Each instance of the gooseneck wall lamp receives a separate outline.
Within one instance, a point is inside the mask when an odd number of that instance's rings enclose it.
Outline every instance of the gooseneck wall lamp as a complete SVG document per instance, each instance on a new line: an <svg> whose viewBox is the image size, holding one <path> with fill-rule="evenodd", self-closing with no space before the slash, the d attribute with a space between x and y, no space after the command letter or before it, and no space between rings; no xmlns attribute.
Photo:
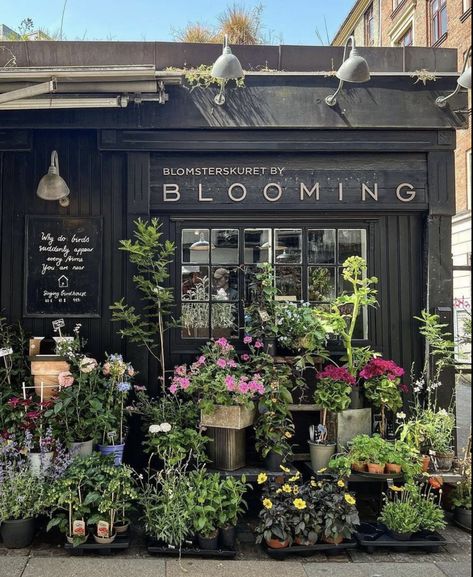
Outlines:
<svg viewBox="0 0 473 577"><path fill-rule="evenodd" d="M51 159L48 173L41 178L37 188L37 196L48 201L58 201L61 206L66 207L69 205L69 198L70 190L66 183L59 173L59 167L58 154L56 150L53 150L51 154Z"/></svg>
<svg viewBox="0 0 473 577"><path fill-rule="evenodd" d="M337 97L343 86L344 82L355 83L363 83L370 80L370 74L367 61L361 56L356 48L354 36L350 36L345 44L342 63L335 76L340 80L339 85L335 93L325 98L325 102L328 106L333 107L337 104ZM347 49L350 41L352 45L352 48L347 59L346 57Z"/></svg>
<svg viewBox="0 0 473 577"><path fill-rule="evenodd" d="M225 87L228 80L236 80L245 76L239 60L232 52L228 44L228 36L224 35L223 51L214 64L211 71L211 76L219 80L220 82L220 88L219 93L215 96L214 101L217 105L222 106L225 102Z"/></svg>
<svg viewBox="0 0 473 577"><path fill-rule="evenodd" d="M468 51L465 56L463 66L462 72L457 81L457 86L454 92L449 95L444 97L440 97L436 98L435 103L441 108L445 108L448 100L454 96L459 92L461 88L471 89L472 85L471 80L471 64L467 68L468 61L471 59L472 49L471 45Z"/></svg>

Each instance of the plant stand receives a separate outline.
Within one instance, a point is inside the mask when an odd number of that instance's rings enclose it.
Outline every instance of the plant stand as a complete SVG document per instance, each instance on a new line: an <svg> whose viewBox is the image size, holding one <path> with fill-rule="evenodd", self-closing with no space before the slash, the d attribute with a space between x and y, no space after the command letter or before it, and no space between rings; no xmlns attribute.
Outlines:
<svg viewBox="0 0 473 577"><path fill-rule="evenodd" d="M122 535L118 534L113 543L107 544L98 544L93 541L88 541L83 544L74 547L72 544L66 542L64 547L71 556L81 556L92 552L101 555L110 555L116 551L121 551L129 548L130 542L130 537L126 534Z"/></svg>
<svg viewBox="0 0 473 577"><path fill-rule="evenodd" d="M216 427L208 427L206 433L211 440L207 448L209 457L215 468L227 471L232 471L244 467L246 463L246 433L245 429L232 429Z"/></svg>
<svg viewBox="0 0 473 577"><path fill-rule="evenodd" d="M437 532L432 533L422 532L416 533L407 541L396 540L387 533L382 525L374 524L362 523L356 535L357 542L370 554L374 553L376 549L383 548L392 549L401 552L406 552L410 550L424 550L434 553L439 551L440 547L447 544L446 539Z"/></svg>
<svg viewBox="0 0 473 577"><path fill-rule="evenodd" d="M356 549L359 545L355 539L349 539L351 540L346 540L339 544L317 543L313 545L295 545L279 549L273 549L269 547L263 542L262 545L263 550L273 559L282 561L291 556L310 556L316 553L322 553L328 555L337 555L341 551Z"/></svg>

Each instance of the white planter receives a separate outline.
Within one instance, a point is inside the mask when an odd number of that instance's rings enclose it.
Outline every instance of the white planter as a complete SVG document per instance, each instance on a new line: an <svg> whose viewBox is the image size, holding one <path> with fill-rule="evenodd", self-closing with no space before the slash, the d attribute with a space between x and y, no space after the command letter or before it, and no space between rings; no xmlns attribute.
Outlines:
<svg viewBox="0 0 473 577"><path fill-rule="evenodd" d="M46 471L51 467L54 454L51 450L50 452L36 453L38 452L30 452L27 457L29 462L31 471L35 476L39 476Z"/></svg>

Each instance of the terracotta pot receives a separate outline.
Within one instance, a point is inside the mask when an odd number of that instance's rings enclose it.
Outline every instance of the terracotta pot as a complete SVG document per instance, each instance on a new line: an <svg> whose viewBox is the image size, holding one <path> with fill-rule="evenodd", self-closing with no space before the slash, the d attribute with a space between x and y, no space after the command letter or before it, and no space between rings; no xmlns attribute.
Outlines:
<svg viewBox="0 0 473 577"><path fill-rule="evenodd" d="M289 546L289 538L284 541L282 541L276 538L271 538L273 539L266 540L266 543L269 548L276 549L280 549L285 548Z"/></svg>
<svg viewBox="0 0 473 577"><path fill-rule="evenodd" d="M315 544L317 540L315 539L312 540L308 539L305 540L298 536L297 536L294 541L296 545L303 546L311 546Z"/></svg>
<svg viewBox="0 0 473 577"><path fill-rule="evenodd" d="M334 537L324 537L324 542L329 543L327 544L332 544L336 545L341 544L344 540L344 536L342 535L337 535Z"/></svg>
<svg viewBox="0 0 473 577"><path fill-rule="evenodd" d="M368 472L374 474L383 474L384 472L385 465L381 464L368 463L367 466Z"/></svg>
<svg viewBox="0 0 473 577"><path fill-rule="evenodd" d="M429 455L422 455L421 467L421 471L424 472L428 472L430 465L431 460Z"/></svg>
<svg viewBox="0 0 473 577"><path fill-rule="evenodd" d="M401 472L401 466L397 464L389 463L388 462L385 466L385 473L400 474Z"/></svg>
<svg viewBox="0 0 473 577"><path fill-rule="evenodd" d="M351 464L351 467L352 471L357 472L364 472L367 470L367 466L366 463L360 462L355 462Z"/></svg>

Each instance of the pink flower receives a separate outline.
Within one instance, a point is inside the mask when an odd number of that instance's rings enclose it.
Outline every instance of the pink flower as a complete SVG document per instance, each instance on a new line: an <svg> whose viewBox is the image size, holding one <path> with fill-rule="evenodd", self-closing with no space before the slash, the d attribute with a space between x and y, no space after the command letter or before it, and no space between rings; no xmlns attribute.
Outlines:
<svg viewBox="0 0 473 577"><path fill-rule="evenodd" d="M409 392L409 388L408 387L406 384L400 384L399 387L400 391L404 393L408 393Z"/></svg>
<svg viewBox="0 0 473 577"><path fill-rule="evenodd" d="M331 380L335 382L342 382L346 383L350 385L355 385L356 381L346 368L342 367L338 367L334 365L329 365L322 370L323 371L318 372L317 377L319 380L326 379Z"/></svg>
<svg viewBox="0 0 473 577"><path fill-rule="evenodd" d="M249 383L242 381L240 381L239 386L239 392L243 394L247 394L250 388L249 385Z"/></svg>
<svg viewBox="0 0 473 577"><path fill-rule="evenodd" d="M103 374L106 376L110 374L110 371L111 367L109 362L105 362L102 369Z"/></svg>
<svg viewBox="0 0 473 577"><path fill-rule="evenodd" d="M136 392L139 392L146 391L146 386L140 385L134 385L134 387L133 387Z"/></svg>
<svg viewBox="0 0 473 577"><path fill-rule="evenodd" d="M227 366L231 368L236 368L238 366L236 362L234 362L236 361L232 359L228 361L227 362Z"/></svg>
<svg viewBox="0 0 473 577"><path fill-rule="evenodd" d="M366 380L369 380L374 378L383 376L391 380L402 377L404 374L404 370L393 361L380 358L375 358L370 360L364 368L360 372L360 376Z"/></svg>
<svg viewBox="0 0 473 577"><path fill-rule="evenodd" d="M230 375L227 375L224 380L226 387L228 391L234 391L236 387L236 381L234 377Z"/></svg>
<svg viewBox="0 0 473 577"><path fill-rule="evenodd" d="M215 341L217 345L218 345L223 348L226 348L228 345L229 344L227 339L223 337L222 337Z"/></svg>
<svg viewBox="0 0 473 577"><path fill-rule="evenodd" d="M254 347L257 349L263 348L264 345L263 344L260 340L256 340L254 344Z"/></svg>
<svg viewBox="0 0 473 577"><path fill-rule="evenodd" d="M184 390L188 389L190 385L190 381L189 378L181 377L179 380L180 387Z"/></svg>
<svg viewBox="0 0 473 577"><path fill-rule="evenodd" d="M252 338L252 337L248 335L243 338L243 343L246 344L251 344L253 339Z"/></svg>
<svg viewBox="0 0 473 577"><path fill-rule="evenodd" d="M72 374L68 371L63 371L58 374L58 382L61 387L67 388L73 385L74 382L74 378Z"/></svg>
<svg viewBox="0 0 473 577"><path fill-rule="evenodd" d="M133 377L135 374L135 370L133 366L131 365L129 365L127 371L128 375L131 377Z"/></svg>
<svg viewBox="0 0 473 577"><path fill-rule="evenodd" d="M216 365L220 368L226 368L227 364L227 363L226 359L222 358L220 358L216 361Z"/></svg>
<svg viewBox="0 0 473 577"><path fill-rule="evenodd" d="M170 393L174 394L177 393L178 388L176 383L173 383L169 388Z"/></svg>
<svg viewBox="0 0 473 577"><path fill-rule="evenodd" d="M198 358L197 363L200 365L204 364L206 361L206 356L204 355L202 355Z"/></svg>
<svg viewBox="0 0 473 577"><path fill-rule="evenodd" d="M249 355L245 353L241 355L241 360L244 361L249 361L250 359L250 355Z"/></svg>
<svg viewBox="0 0 473 577"><path fill-rule="evenodd" d="M186 365L181 365L176 367L175 368L175 374L179 376L184 377L186 374Z"/></svg>

